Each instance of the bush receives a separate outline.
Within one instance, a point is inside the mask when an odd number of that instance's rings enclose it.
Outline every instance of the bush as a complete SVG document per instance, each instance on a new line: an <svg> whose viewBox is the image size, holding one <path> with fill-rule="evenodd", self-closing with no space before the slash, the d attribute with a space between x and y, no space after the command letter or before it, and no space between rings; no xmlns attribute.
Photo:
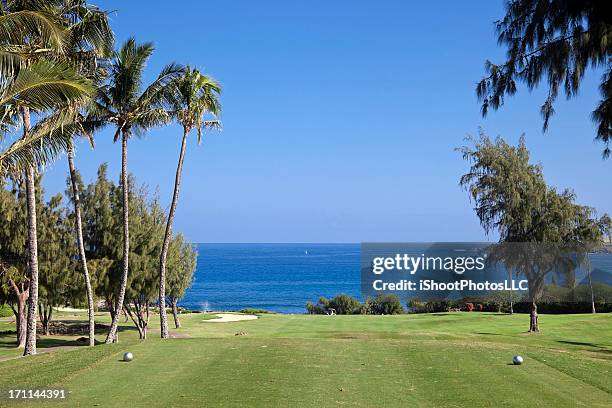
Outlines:
<svg viewBox="0 0 612 408"><path fill-rule="evenodd" d="M315 304L309 301L308 301L305 306L308 313L311 314L325 314L325 310L322 308L320 304Z"/></svg>
<svg viewBox="0 0 612 408"><path fill-rule="evenodd" d="M276 312L269 311L264 309L250 308L239 309L239 313L248 314L258 315L259 314L273 314Z"/></svg>
<svg viewBox="0 0 612 408"><path fill-rule="evenodd" d="M325 309L328 307L329 307L329 301L328 299L324 297L320 297L318 301L319 306Z"/></svg>
<svg viewBox="0 0 612 408"><path fill-rule="evenodd" d="M375 298L371 300L371 310L372 314L385 315L403 314L404 312L401 302L398 296L393 294L387 294L379 293Z"/></svg>
<svg viewBox="0 0 612 408"><path fill-rule="evenodd" d="M424 313L424 310L426 306L426 302L422 301L418 299L414 298L415 299L410 299L407 304L409 312L416 313Z"/></svg>
<svg viewBox="0 0 612 408"><path fill-rule="evenodd" d="M421 301L417 299L411 299L407 305L411 313L434 313L449 312L452 308L457 307L454 302L446 299L439 300Z"/></svg>
<svg viewBox="0 0 612 408"><path fill-rule="evenodd" d="M331 299L328 299L324 297L319 298L317 305L311 302L306 302L306 309L309 314L328 314L332 308L336 314L346 315L351 314L358 314L361 312L362 306L358 300L348 295L340 294Z"/></svg>
<svg viewBox="0 0 612 408"><path fill-rule="evenodd" d="M424 301L417 299L411 299L407 304L410 313L437 313L461 310L471 312L475 311L501 313L510 311L510 297L512 295L513 311L517 313L531 313L531 303L527 299L527 294L507 291L500 291L481 296L475 296L452 300L445 299ZM548 284L545 288L542 298L537 302L539 313L548 314L571 314L588 313L592 312L590 289L587 285L581 285L574 288L566 288ZM593 288L596 312L605 313L612 312L611 288L608 284L594 283Z"/></svg>
<svg viewBox="0 0 612 408"><path fill-rule="evenodd" d="M554 303L567 302L572 303L591 302L590 286L582 284L572 288L561 287L554 285L549 285L545 286L542 297L539 301ZM612 287L608 284L598 282L593 284L593 294L596 303L612 303Z"/></svg>
<svg viewBox="0 0 612 408"><path fill-rule="evenodd" d="M518 303L521 299L521 294L516 291L492 291L483 299L484 311L495 312L500 313L505 312L509 312L510 308L510 301L512 300L513 303Z"/></svg>
<svg viewBox="0 0 612 408"><path fill-rule="evenodd" d="M367 298L365 302L363 303L359 312L360 314L365 315L371 315L375 314L374 311L374 302L371 298Z"/></svg>
<svg viewBox="0 0 612 408"><path fill-rule="evenodd" d="M361 307L361 303L356 299L350 296L344 294L340 294L335 297L329 300L328 309L335 309L336 314L346 315L351 314L356 314L360 313Z"/></svg>
<svg viewBox="0 0 612 408"><path fill-rule="evenodd" d="M557 302L543 301L538 303L537 301L538 313L547 314L567 314L592 313L592 306L591 302ZM515 313L530 313L531 309L531 302L522 301L513 305L513 309ZM612 303L600 303L596 302L595 306L597 313L608 313L612 312Z"/></svg>
<svg viewBox="0 0 612 408"><path fill-rule="evenodd" d="M338 314L346 315L351 314L376 314L380 315L401 314L405 312L398 297L392 294L380 294L373 298L369 298L362 304L356 299L348 295L340 294L331 299L321 297L317 303L307 302L306 309L309 314L327 314L332 308Z"/></svg>

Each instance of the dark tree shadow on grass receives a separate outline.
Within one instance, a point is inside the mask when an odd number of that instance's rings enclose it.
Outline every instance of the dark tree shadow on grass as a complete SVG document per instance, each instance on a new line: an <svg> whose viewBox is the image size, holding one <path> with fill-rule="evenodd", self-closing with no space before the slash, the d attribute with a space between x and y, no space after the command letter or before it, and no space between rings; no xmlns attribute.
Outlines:
<svg viewBox="0 0 612 408"><path fill-rule="evenodd" d="M59 338L52 336L42 336L37 339L37 348L71 347L85 345L87 344L76 339L72 338ZM0 349L16 349L17 344L16 337L16 333L7 334L5 331L0 337Z"/></svg>
<svg viewBox="0 0 612 408"><path fill-rule="evenodd" d="M47 336L41 335L40 326L37 339L37 347L41 349L48 349L87 346L89 345L88 337L88 322L84 320L53 320L52 324L61 325L69 332L65 333L58 333ZM0 331L0 349L16 349L17 343L15 330ZM95 328L96 335L103 335L107 333L110 326L106 324L96 323ZM118 328L119 332L124 332L137 331L136 327L132 326L120 325ZM104 341L95 339L95 345L104 344Z"/></svg>
<svg viewBox="0 0 612 408"><path fill-rule="evenodd" d="M580 346L584 346L593 348L597 348L602 349L599 351L607 352L611 352L612 354L612 350L608 350L606 346L596 344L588 342L567 341L565 340L558 340L557 342L565 344Z"/></svg>

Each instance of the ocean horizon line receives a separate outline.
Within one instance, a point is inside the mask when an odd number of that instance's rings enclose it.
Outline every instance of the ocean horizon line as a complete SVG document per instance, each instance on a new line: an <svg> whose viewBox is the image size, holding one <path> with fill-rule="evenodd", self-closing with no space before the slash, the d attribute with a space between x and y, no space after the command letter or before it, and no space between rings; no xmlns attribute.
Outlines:
<svg viewBox="0 0 612 408"><path fill-rule="evenodd" d="M375 240L363 240L365 241L349 242L212 242L190 241L191 244L197 244L208 245L212 244L217 245L358 245L364 243L389 244L390 243L410 243L419 244L442 243L495 243L498 241L486 241L468 240L464 241L448 240L440 240L436 241L426 240L422 241L408 240L394 240L396 241L388 240L383 240L379 241Z"/></svg>
<svg viewBox="0 0 612 408"><path fill-rule="evenodd" d="M192 244L211 245L275 245L358 245L364 242L373 242L371 241L347 242L199 242L193 241Z"/></svg>

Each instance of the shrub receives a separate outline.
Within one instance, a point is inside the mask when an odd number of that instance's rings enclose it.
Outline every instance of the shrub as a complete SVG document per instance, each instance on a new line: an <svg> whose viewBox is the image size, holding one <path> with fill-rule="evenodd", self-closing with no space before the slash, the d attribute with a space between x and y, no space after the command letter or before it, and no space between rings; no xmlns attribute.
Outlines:
<svg viewBox="0 0 612 408"><path fill-rule="evenodd" d="M318 301L319 306L325 309L328 307L329 307L329 301L328 299L324 297L320 297Z"/></svg>
<svg viewBox="0 0 612 408"><path fill-rule="evenodd" d="M321 304L315 304L309 301L306 304L306 309L309 314L325 314L325 310L319 305Z"/></svg>
<svg viewBox="0 0 612 408"><path fill-rule="evenodd" d="M446 299L436 300L432 300L425 302L417 299L413 299L408 302L407 306L412 313L430 313L449 312L456 305L451 301Z"/></svg>
<svg viewBox="0 0 612 408"><path fill-rule="evenodd" d="M416 299L410 299L407 304L409 311L415 313L424 313L425 308L426 306L426 302L420 300L415 298Z"/></svg>
<svg viewBox="0 0 612 408"><path fill-rule="evenodd" d="M335 309L335 313L344 315L351 314L359 314L362 306L358 300L348 295L340 294L335 297L329 300L327 309Z"/></svg>
<svg viewBox="0 0 612 408"><path fill-rule="evenodd" d="M530 313L532 303L528 301L525 293L505 291L499 291L480 296L473 296L450 300L446 299L425 301L417 299L412 299L407 303L410 313L435 313L456 310L490 312L498 313L510 311L510 297L512 297L513 311L517 313ZM586 285L580 285L574 288L565 288L552 285L546 285L542 298L537 303L539 313L552 314L592 313L590 288ZM593 287L596 311L603 313L612 312L612 288L608 285L594 282Z"/></svg>
<svg viewBox="0 0 612 408"><path fill-rule="evenodd" d="M309 314L327 314L332 308L338 314L376 314L380 315L401 314L405 312L398 297L393 294L380 294L373 298L368 299L362 304L356 299L348 295L340 294L331 299L321 297L317 303L307 302L306 309Z"/></svg>
<svg viewBox="0 0 612 408"><path fill-rule="evenodd" d="M327 312L329 305L329 301L328 299L324 297L320 297L317 304L315 304L309 301L306 304L306 308L308 313L311 314L327 314Z"/></svg>
<svg viewBox="0 0 612 408"><path fill-rule="evenodd" d="M512 300L513 303L517 303L521 298L520 292L514 291L493 291L485 296L483 299L484 301L484 311L497 312L497 313L506 312L510 311L510 301Z"/></svg>
<svg viewBox="0 0 612 408"><path fill-rule="evenodd" d="M351 314L359 314L362 310L362 304L357 299L345 294L340 294L331 299L328 299L324 297L320 297L317 304L312 303L310 301L306 303L306 309L309 314L327 314L332 308L336 314L340 314L344 315Z"/></svg>
<svg viewBox="0 0 612 408"><path fill-rule="evenodd" d="M567 314L590 313L592 312L592 306L591 302L557 302L543 301L538 303L537 301L538 313L547 314ZM531 309L531 302L522 301L514 304L513 308L515 313L530 313ZM612 303L608 302L604 303L600 303L596 302L595 306L597 313L608 313L612 312Z"/></svg>
<svg viewBox="0 0 612 408"><path fill-rule="evenodd" d="M363 303L359 312L361 314L366 315L370 315L375 314L374 311L374 304L372 299L368 298L367 298L365 302Z"/></svg>
<svg viewBox="0 0 612 408"><path fill-rule="evenodd" d="M248 314L258 315L261 314L273 314L276 312L269 311L264 309L252 308L244 308L239 310L239 313Z"/></svg>
<svg viewBox="0 0 612 408"><path fill-rule="evenodd" d="M386 294L380 293L372 300L371 307L373 314L384 314L386 315L403 314L404 312L401 302L398 296L393 294Z"/></svg>

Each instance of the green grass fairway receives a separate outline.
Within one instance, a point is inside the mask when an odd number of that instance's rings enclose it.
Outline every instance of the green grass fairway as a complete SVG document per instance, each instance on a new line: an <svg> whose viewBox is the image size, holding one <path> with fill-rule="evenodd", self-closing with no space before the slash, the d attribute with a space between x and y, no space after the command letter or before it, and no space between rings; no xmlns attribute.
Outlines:
<svg viewBox="0 0 612 408"><path fill-rule="evenodd" d="M612 315L541 315L541 335L527 335L528 316L478 313L443 314L390 316L342 316L264 315L257 321L211 323L201 314L183 315L184 328L174 332L184 337L161 341L155 326L150 331L150 339L138 342L134 331L125 326L120 336L121 344L58 351L0 362L0 388L66 387L70 392L69 399L62 403L30 403L37 407L47 406L199 407L203 406L318 407L348 406L375 407L612 407ZM0 337L0 356L10 356L8 338ZM131 363L120 362L121 356L125 350L133 351L135 358ZM510 365L514 354L525 356L523 366Z"/></svg>

